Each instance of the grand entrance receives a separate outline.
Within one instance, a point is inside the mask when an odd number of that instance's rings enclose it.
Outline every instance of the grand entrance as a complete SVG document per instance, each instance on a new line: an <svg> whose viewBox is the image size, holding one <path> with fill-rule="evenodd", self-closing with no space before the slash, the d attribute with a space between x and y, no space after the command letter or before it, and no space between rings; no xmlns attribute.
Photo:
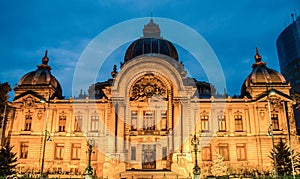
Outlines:
<svg viewBox="0 0 300 179"><path fill-rule="evenodd" d="M155 169L156 167L156 145L142 145L142 169Z"/></svg>

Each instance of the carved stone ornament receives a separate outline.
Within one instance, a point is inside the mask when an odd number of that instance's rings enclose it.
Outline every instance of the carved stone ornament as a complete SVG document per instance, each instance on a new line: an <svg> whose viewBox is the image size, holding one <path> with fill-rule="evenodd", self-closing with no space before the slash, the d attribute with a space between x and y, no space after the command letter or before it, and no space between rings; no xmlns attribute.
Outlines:
<svg viewBox="0 0 300 179"><path fill-rule="evenodd" d="M31 107L35 106L35 100L31 97L27 97L27 98L23 100L23 105L26 107Z"/></svg>
<svg viewBox="0 0 300 179"><path fill-rule="evenodd" d="M276 108L281 108L282 107L281 100L281 99L276 96L270 96L269 99L271 107Z"/></svg>
<svg viewBox="0 0 300 179"><path fill-rule="evenodd" d="M37 117L40 121L42 118L43 114L42 110L39 110L37 114Z"/></svg>
<svg viewBox="0 0 300 179"><path fill-rule="evenodd" d="M147 74L140 79L132 86L130 93L130 100L133 101L147 101L148 98L155 97L159 97L163 99L167 99L167 91L165 86L163 82L155 77L153 74Z"/></svg>

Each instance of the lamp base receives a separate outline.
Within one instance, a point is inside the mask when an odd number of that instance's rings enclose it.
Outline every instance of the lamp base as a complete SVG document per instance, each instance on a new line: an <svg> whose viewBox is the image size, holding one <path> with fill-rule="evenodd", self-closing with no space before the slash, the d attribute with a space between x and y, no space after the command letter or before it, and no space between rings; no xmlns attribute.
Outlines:
<svg viewBox="0 0 300 179"><path fill-rule="evenodd" d="M200 179L200 175L194 175L194 179Z"/></svg>

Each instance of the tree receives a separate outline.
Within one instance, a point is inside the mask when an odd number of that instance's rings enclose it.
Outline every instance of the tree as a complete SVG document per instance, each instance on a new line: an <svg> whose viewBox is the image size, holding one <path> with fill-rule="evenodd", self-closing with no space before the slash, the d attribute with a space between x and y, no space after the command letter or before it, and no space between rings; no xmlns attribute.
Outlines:
<svg viewBox="0 0 300 179"><path fill-rule="evenodd" d="M300 93L296 93L292 94L292 97L295 103L295 107L298 108L300 108Z"/></svg>
<svg viewBox="0 0 300 179"><path fill-rule="evenodd" d="M295 121L298 121L300 117L300 93L294 92L292 95L292 96L294 103L294 113ZM296 128L298 136L300 134L300 130L297 128Z"/></svg>
<svg viewBox="0 0 300 179"><path fill-rule="evenodd" d="M11 90L10 85L9 86L8 82L2 83L0 81L0 112L2 112L3 114L4 107L9 97L8 94Z"/></svg>
<svg viewBox="0 0 300 179"><path fill-rule="evenodd" d="M3 83L0 82L0 115L1 113L0 117L0 128L2 127L1 125L5 123L2 122L3 119L6 119L8 113L8 109L6 112L6 116L3 116L5 108L5 106L9 97L8 94L11 90L10 86L7 82ZM4 125L2 129L5 127ZM2 130L1 132L3 132Z"/></svg>
<svg viewBox="0 0 300 179"><path fill-rule="evenodd" d="M292 168L291 153L292 155L294 166L295 171L299 170L300 167L299 162L299 154L294 154L294 151L289 148L281 139L279 143L276 146L275 144L275 149L272 149L271 153L270 151L271 156L270 157L273 161L273 166L275 166L274 157L274 152L276 157L277 169L278 175L284 175L284 174L288 175L292 175Z"/></svg>
<svg viewBox="0 0 300 179"><path fill-rule="evenodd" d="M8 94L11 90L10 86L7 82L3 83L0 82L0 127L0 131L2 134L0 140L0 176L6 175L10 175L14 173L14 168L15 168L17 164L15 163L17 162L16 153L11 152L11 151L13 147L10 144L8 139L4 144L4 133L7 116L9 112L9 108L7 108L7 102L9 97Z"/></svg>
<svg viewBox="0 0 300 179"><path fill-rule="evenodd" d="M17 164L15 163L17 162L16 153L14 153L11 151L13 147L9 145L11 144L7 141L0 151L0 176L9 175L10 175L15 173L14 168L15 168Z"/></svg>
<svg viewBox="0 0 300 179"><path fill-rule="evenodd" d="M224 162L224 158L221 154L217 153L215 154L215 158L212 163L211 171L212 175L217 176L222 176L227 175L227 170L228 168Z"/></svg>

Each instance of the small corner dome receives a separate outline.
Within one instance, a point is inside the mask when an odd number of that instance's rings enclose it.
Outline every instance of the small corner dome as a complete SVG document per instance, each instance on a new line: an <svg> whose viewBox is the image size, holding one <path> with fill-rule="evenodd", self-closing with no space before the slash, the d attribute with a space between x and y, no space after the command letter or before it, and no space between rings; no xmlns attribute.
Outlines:
<svg viewBox="0 0 300 179"><path fill-rule="evenodd" d="M246 84L253 83L286 83L286 81L282 74L278 72L275 70L269 68L265 66L263 68L262 66L254 69L245 80Z"/></svg>
<svg viewBox="0 0 300 179"><path fill-rule="evenodd" d="M247 77L242 85L241 94L244 97L247 92L246 88L247 89L250 86L254 85L269 84L285 84L287 83L283 75L275 70L267 67L266 64L266 62L262 62L261 59L261 57L257 50L255 57L254 55L255 61L255 62L252 66L252 71Z"/></svg>
<svg viewBox="0 0 300 179"><path fill-rule="evenodd" d="M56 91L54 96L59 98L62 97L62 89L60 84L56 78L51 74L51 67L47 65L49 60L47 56L47 50L42 60L42 64L41 64L37 66L38 68L34 71L29 72L22 77L21 78L18 83L18 86L47 86L51 85Z"/></svg>
<svg viewBox="0 0 300 179"><path fill-rule="evenodd" d="M154 23L152 18L151 18L149 23L144 26L143 33L143 37L140 38L131 43L129 47L127 48L124 59L124 63L140 55L147 54L155 53L158 54L166 55L172 58L177 61L178 61L178 55L177 51L175 47L171 42L167 40L162 38L160 34L160 29L158 25Z"/></svg>
<svg viewBox="0 0 300 179"><path fill-rule="evenodd" d="M29 72L23 76L20 80L18 84L20 86L30 85L33 86L47 86L51 85L52 87L56 88L56 91L62 93L62 89L60 84L58 81L49 71L41 69L37 69L37 70Z"/></svg>

